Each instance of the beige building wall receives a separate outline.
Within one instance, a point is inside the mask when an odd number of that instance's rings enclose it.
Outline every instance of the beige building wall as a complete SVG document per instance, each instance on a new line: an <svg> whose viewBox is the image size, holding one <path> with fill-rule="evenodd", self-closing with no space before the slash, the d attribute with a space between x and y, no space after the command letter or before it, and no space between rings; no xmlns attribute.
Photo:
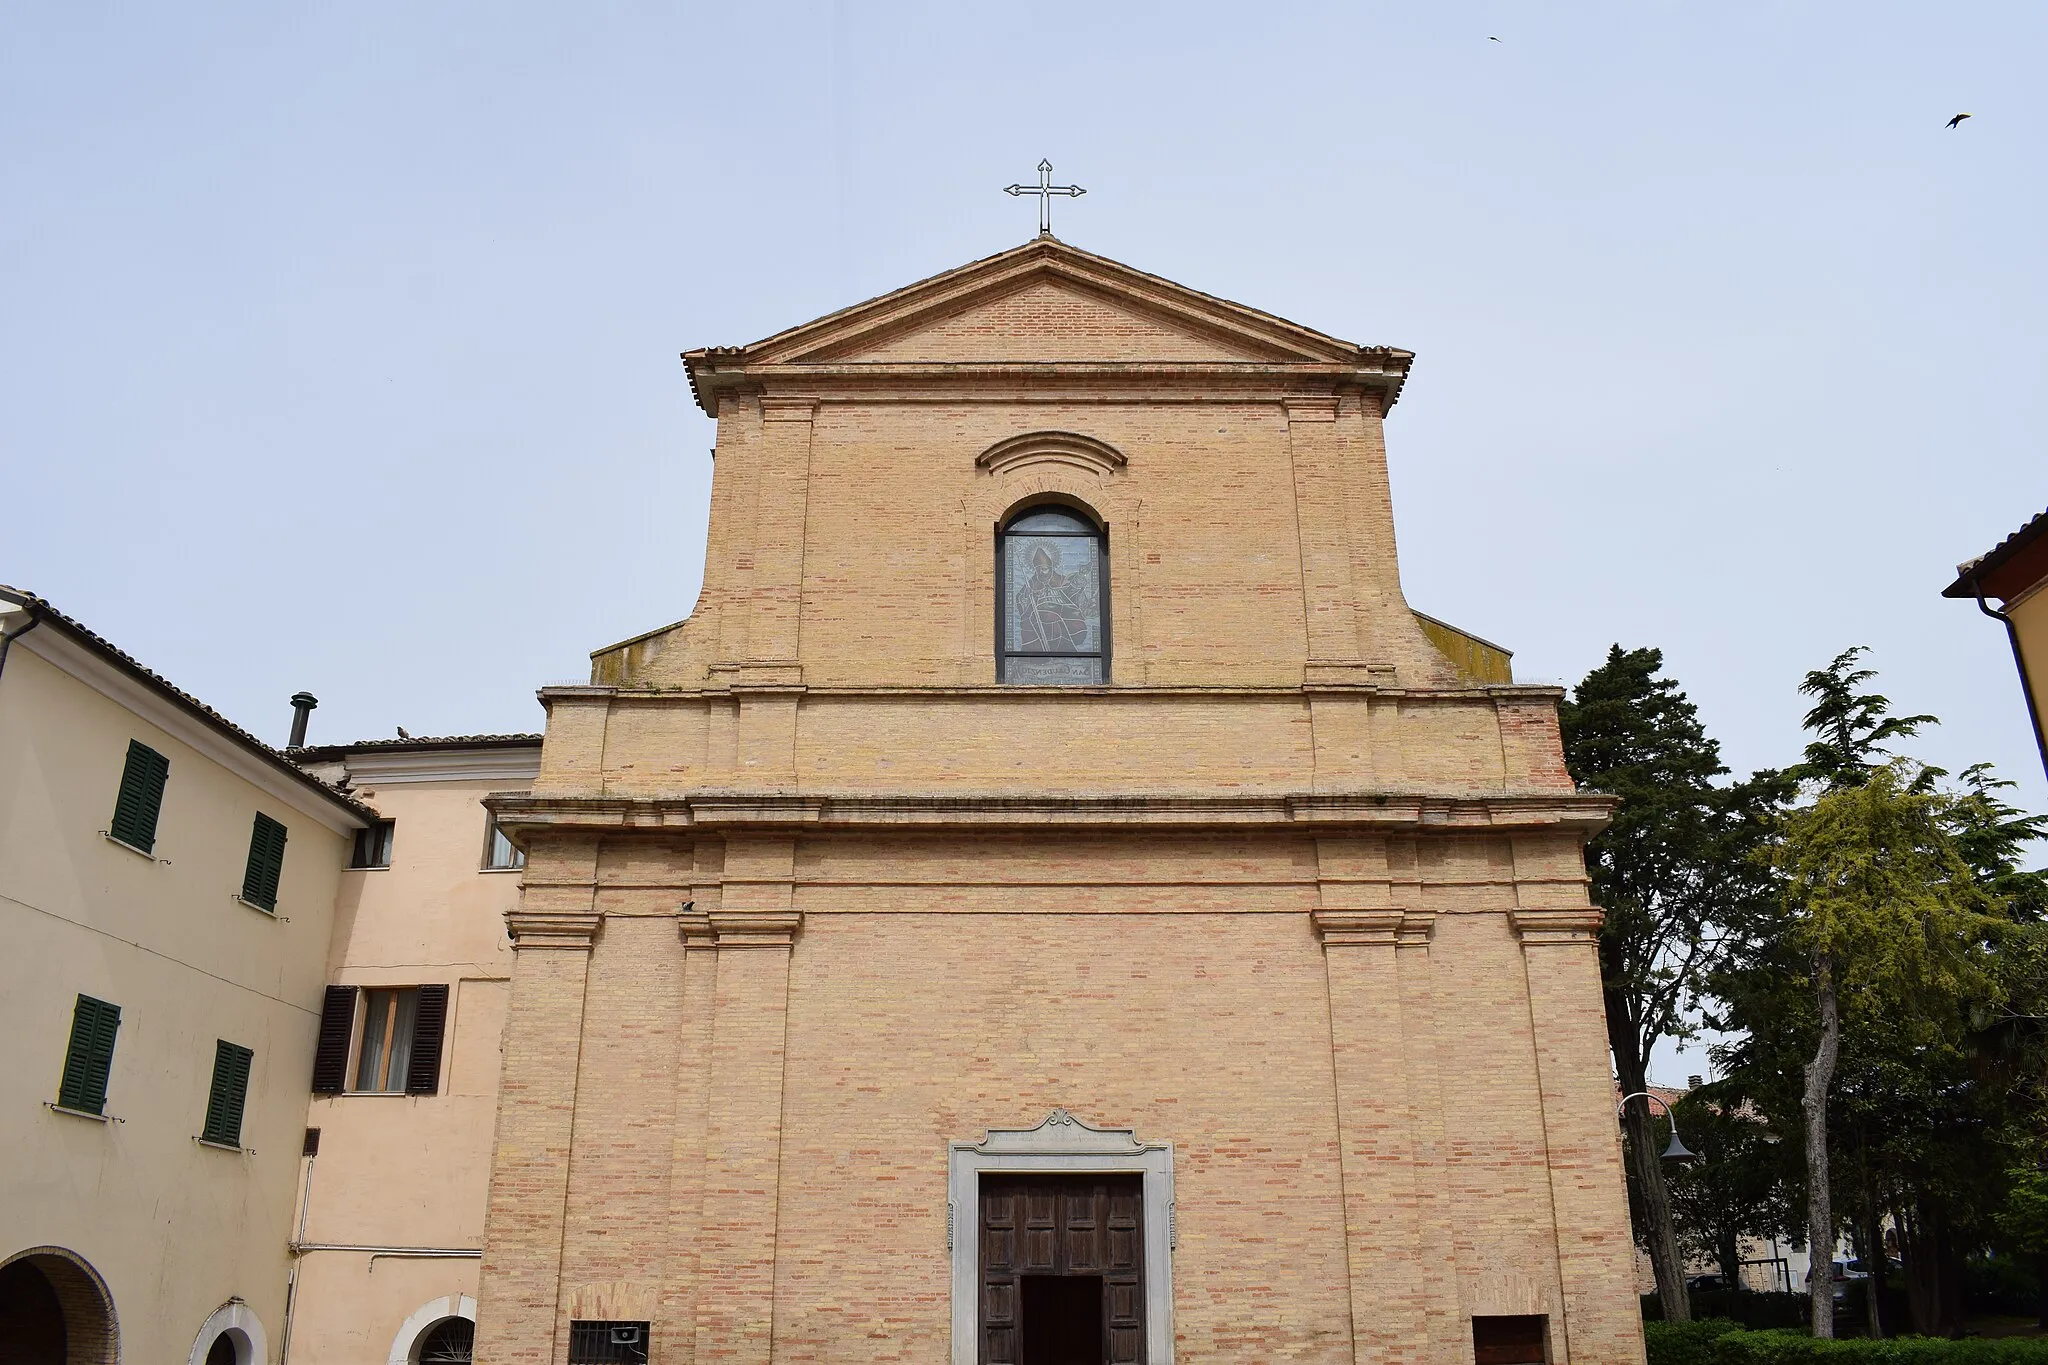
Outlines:
<svg viewBox="0 0 2048 1365"><path fill-rule="evenodd" d="M1470 1361L1474 1317L1542 1315L1550 1362L1639 1362L1642 1348L1582 846L1608 804L1576 793L1562 765L1553 689L1512 685L1496 648L1477 674L1433 644L1401 594L1381 423L1408 369L1406 352L1352 346L1043 240L745 348L689 353L691 384L720 423L704 591L689 621L598 652L591 686L547 688L548 737L533 794L494 802L527 845L479 1304L480 1360L565 1361L574 1321L648 1322L661 1365L975 1360L976 1200L950 1201L949 1162L1015 1128L1035 1143L1085 1142L1171 1144L1171 1202L1145 1200L1171 1257L1148 1265L1144 1360ZM1113 660L1107 684L1072 688L999 686L992 641L995 535L1008 515L1044 501L1082 508L1107 530Z"/></svg>
<svg viewBox="0 0 2048 1365"><path fill-rule="evenodd" d="M473 1317L511 962L505 915L516 904L521 870L485 867L489 818L481 799L491 792L524 791L538 770L538 738L393 742L313 751L305 756L312 770L340 782L394 824L390 867L343 872L327 981L366 989L445 984L450 994L438 1092L427 1096L353 1090L364 1034L359 1003L350 1043L348 1094L313 1097L304 1122L320 1131L318 1156L307 1160L290 1365L416 1363L422 1341L444 1317Z"/></svg>
<svg viewBox="0 0 2048 1365"><path fill-rule="evenodd" d="M11 641L0 677L0 970L0 1096L0 1261L33 1251L54 1282L71 1278L74 1361L113 1360L114 1343L92 1339L93 1298L103 1290L117 1326L120 1359L139 1362L201 1361L218 1330L234 1331L242 1365L274 1360L285 1318L293 1196L305 1119L305 1098L344 854L365 813L292 772L280 757L151 678L41 607L40 622ZM103 1120L55 1111L76 997L82 993L121 1007ZM170 760L153 857L106 838L130 740L145 743ZM200 1144L218 1039L254 1051L239 1151ZM275 916L238 902L256 813L282 821L289 834ZM21 631L32 613L0 600L0 630Z"/></svg>

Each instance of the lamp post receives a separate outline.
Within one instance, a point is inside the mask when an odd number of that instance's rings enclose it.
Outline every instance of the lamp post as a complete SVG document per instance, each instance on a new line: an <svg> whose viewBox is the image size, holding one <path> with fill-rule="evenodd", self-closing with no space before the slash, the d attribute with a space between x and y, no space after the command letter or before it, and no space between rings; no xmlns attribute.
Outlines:
<svg viewBox="0 0 2048 1365"><path fill-rule="evenodd" d="M1617 1104L1617 1120L1622 1119L1628 1101L1640 1097L1662 1105L1672 1128L1671 1140L1662 1155L1663 1160L1679 1164L1689 1163L1700 1159L1699 1155L1686 1148L1681 1140L1673 1111L1669 1103L1653 1092L1643 1091L1625 1095Z"/></svg>

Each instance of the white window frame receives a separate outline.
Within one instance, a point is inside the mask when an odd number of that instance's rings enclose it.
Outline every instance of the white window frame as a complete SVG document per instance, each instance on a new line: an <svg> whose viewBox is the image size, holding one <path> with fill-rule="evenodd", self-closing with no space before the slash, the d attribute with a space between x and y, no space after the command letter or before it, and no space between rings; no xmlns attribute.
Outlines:
<svg viewBox="0 0 2048 1365"><path fill-rule="evenodd" d="M1099 1129L1056 1108L1038 1126L1028 1129L988 1129L982 1141L949 1143L948 1190L948 1238L952 1270L952 1365L978 1365L980 1287L979 1252L980 1179L983 1174L1136 1174L1142 1176L1146 1346L1145 1365L1173 1365L1172 1256L1175 1240L1172 1144L1139 1142L1131 1129Z"/></svg>

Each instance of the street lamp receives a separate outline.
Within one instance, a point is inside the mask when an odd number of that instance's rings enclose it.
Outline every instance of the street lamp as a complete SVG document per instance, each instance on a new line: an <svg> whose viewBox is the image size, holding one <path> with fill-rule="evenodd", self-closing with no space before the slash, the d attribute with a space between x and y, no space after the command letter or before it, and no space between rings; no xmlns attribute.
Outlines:
<svg viewBox="0 0 2048 1365"><path fill-rule="evenodd" d="M1640 1097L1663 1105L1667 1118L1671 1122L1672 1132L1670 1141L1662 1156L1663 1160L1679 1164L1687 1163L1701 1159L1698 1154L1685 1147L1681 1140L1674 1115L1669 1103L1653 1092L1643 1091L1623 1096L1617 1107L1617 1121L1621 1119L1629 1100Z"/></svg>

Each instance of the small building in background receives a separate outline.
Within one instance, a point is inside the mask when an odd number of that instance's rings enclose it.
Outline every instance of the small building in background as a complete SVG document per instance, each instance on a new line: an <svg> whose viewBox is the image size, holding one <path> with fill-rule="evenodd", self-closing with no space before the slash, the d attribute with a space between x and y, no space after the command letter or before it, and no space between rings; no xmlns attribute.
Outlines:
<svg viewBox="0 0 2048 1365"><path fill-rule="evenodd" d="M341 880L318 1046L312 1060L305 1169L294 1245L298 1268L290 1365L347 1365L386 1361L438 1365L469 1360L511 962L505 917L517 904L524 857L497 829L481 802L486 793L527 792L539 768L539 735L487 735L444 739L389 740L293 751L309 770L373 805L381 819L357 836Z"/></svg>
<svg viewBox="0 0 2048 1365"><path fill-rule="evenodd" d="M286 1317L308 1077L335 938L337 898L347 854L378 816L32 594L0 588L0 920L7 946L0 963L0 1241L0 1344L8 1359L249 1365L276 1360Z"/></svg>
<svg viewBox="0 0 2048 1365"><path fill-rule="evenodd" d="M1946 597L1973 599L1984 613L2000 621L2006 628L2044 772L2048 772L2048 511L2042 512L1982 556L1959 565L1956 580L1943 592Z"/></svg>

